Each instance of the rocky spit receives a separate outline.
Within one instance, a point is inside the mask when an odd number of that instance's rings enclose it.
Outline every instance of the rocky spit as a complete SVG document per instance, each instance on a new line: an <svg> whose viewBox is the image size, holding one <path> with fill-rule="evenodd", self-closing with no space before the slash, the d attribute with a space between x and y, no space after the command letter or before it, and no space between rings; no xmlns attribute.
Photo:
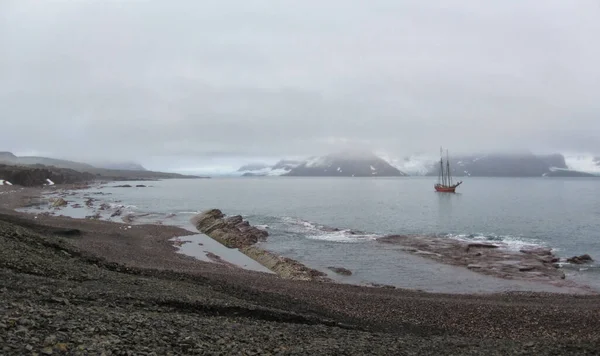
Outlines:
<svg viewBox="0 0 600 356"><path fill-rule="evenodd" d="M211 209L193 217L191 221L200 232L204 233L224 245L231 248L237 248L243 253L279 275L281 277L289 279L328 282L332 281L323 272L310 268L295 260L280 256L255 246L256 243L263 241L268 237L268 232L252 226L239 215L227 217L218 209Z"/></svg>
<svg viewBox="0 0 600 356"><path fill-rule="evenodd" d="M600 296L529 293L512 293L489 295L455 295L284 279L272 274L254 272L201 261L177 253L169 239L191 233L175 227L139 224L125 230L123 224L96 220L21 214L1 207L16 205L31 191L0 195L0 311L0 355L190 355L194 354L235 355L419 355L424 354L447 355L597 355L600 348Z"/></svg>

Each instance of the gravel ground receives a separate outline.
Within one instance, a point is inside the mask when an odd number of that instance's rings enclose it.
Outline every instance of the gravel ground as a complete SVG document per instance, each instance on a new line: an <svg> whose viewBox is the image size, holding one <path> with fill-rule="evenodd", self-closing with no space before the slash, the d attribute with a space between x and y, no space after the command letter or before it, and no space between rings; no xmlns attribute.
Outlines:
<svg viewBox="0 0 600 356"><path fill-rule="evenodd" d="M405 290L286 280L268 274L229 268L179 255L167 240L186 231L170 227L149 225L123 230L123 224L42 216L35 218L5 210L0 220L0 355L55 354L157 354L299 354L322 355L333 354L436 355L465 354L600 355L600 297L525 293L497 295L442 295Z"/></svg>

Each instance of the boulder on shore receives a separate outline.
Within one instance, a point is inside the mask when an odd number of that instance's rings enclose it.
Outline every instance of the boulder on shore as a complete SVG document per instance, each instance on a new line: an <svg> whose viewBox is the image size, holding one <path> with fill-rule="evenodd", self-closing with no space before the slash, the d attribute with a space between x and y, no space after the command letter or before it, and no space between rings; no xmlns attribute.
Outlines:
<svg viewBox="0 0 600 356"><path fill-rule="evenodd" d="M226 246L232 248L241 248L250 246L260 241L264 241L268 237L268 232L252 226L239 215L227 217L218 209L211 209L193 217L191 221L199 231L206 234Z"/></svg>
<svg viewBox="0 0 600 356"><path fill-rule="evenodd" d="M334 267L332 266L327 268L340 275L348 276L352 275L352 272L348 269L341 267Z"/></svg>
<svg viewBox="0 0 600 356"><path fill-rule="evenodd" d="M59 208L59 207L63 207L68 205L68 203L66 200L61 197L58 198L52 202L52 207Z"/></svg>
<svg viewBox="0 0 600 356"><path fill-rule="evenodd" d="M586 254L579 256L574 256L570 258L567 259L567 262L575 264L584 264L590 262L594 261L593 260L590 255Z"/></svg>

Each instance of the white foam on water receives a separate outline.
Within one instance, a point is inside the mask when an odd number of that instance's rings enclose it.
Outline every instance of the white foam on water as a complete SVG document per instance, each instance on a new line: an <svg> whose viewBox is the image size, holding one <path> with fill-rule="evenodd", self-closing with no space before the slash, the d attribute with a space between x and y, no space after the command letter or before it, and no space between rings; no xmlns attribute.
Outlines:
<svg viewBox="0 0 600 356"><path fill-rule="evenodd" d="M374 234L361 234L348 229L333 231L324 226L313 223L308 221L290 217L284 217L280 219L286 224L285 229L288 231L301 234L308 239L336 242L349 243L356 243L375 240L377 238L382 236Z"/></svg>
<svg viewBox="0 0 600 356"><path fill-rule="evenodd" d="M133 205L125 205L117 203L106 203L108 204L110 208L115 209L121 208L123 209L130 210L134 210L138 208L137 206Z"/></svg>
<svg viewBox="0 0 600 356"><path fill-rule="evenodd" d="M446 237L462 241L471 242L480 242L494 244L509 250L518 251L524 248L549 247L536 240L522 237L508 235L486 234L478 233L476 234L448 234Z"/></svg>
<svg viewBox="0 0 600 356"><path fill-rule="evenodd" d="M358 243L375 240L375 239L380 236L371 234L353 234L348 230L344 230L340 231L330 232L325 232L321 234L313 235L306 235L306 238L313 240L317 240L334 242L347 243Z"/></svg>
<svg viewBox="0 0 600 356"><path fill-rule="evenodd" d="M316 224L303 220L291 217L282 217L281 220L285 223L287 228L294 232L300 232L315 231L319 230Z"/></svg>
<svg viewBox="0 0 600 356"><path fill-rule="evenodd" d="M174 214L183 215L195 215L200 214L200 211L183 211L181 212L177 212Z"/></svg>

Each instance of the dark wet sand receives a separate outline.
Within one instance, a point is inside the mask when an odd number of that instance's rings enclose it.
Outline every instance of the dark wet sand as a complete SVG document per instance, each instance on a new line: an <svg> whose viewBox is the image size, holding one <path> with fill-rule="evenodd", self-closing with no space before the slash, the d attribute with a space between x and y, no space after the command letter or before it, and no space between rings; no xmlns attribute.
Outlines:
<svg viewBox="0 0 600 356"><path fill-rule="evenodd" d="M137 225L125 230L123 224L100 221L41 216L37 218L9 210L23 205L40 190L29 189L0 195L0 237L3 247L0 251L0 300L0 354L19 355L52 350L55 355L64 349L73 354L117 354L122 351L151 354L201 354L213 352L225 354L512 354L597 354L600 349L600 297L529 293L486 295L451 295L317 282L285 280L269 274L230 268L219 264L203 262L177 253L168 238L191 234L179 228L155 225Z"/></svg>

